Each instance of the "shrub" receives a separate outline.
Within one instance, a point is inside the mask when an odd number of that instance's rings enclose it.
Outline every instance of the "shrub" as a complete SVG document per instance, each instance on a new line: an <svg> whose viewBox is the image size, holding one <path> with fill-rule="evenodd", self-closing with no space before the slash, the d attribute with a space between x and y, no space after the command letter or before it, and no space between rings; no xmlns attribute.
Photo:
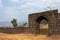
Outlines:
<svg viewBox="0 0 60 40"><path fill-rule="evenodd" d="M17 25L17 20L15 19L14 18L11 22L14 27L14 29Z"/></svg>

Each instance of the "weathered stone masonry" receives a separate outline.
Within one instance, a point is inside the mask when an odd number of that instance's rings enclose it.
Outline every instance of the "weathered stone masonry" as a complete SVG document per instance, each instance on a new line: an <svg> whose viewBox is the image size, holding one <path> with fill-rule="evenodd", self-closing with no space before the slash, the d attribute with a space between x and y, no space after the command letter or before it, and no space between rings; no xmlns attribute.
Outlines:
<svg viewBox="0 0 60 40"><path fill-rule="evenodd" d="M40 32L40 28L39 27L40 21L44 19L48 21L48 28L49 34L60 34L60 13L59 15L58 10L52 10L48 11L36 13L29 14L29 18L28 16L29 20L29 29L31 33L39 34Z"/></svg>

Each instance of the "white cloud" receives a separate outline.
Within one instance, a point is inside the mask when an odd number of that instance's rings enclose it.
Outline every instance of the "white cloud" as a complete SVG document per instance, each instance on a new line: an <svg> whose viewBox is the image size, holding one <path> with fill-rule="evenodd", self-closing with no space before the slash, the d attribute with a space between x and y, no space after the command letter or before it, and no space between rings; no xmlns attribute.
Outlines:
<svg viewBox="0 0 60 40"><path fill-rule="evenodd" d="M19 11L18 11L12 7L6 7L5 10L5 20L8 20L9 21L14 18L19 19L18 17L19 13L18 15Z"/></svg>
<svg viewBox="0 0 60 40"><path fill-rule="evenodd" d="M60 2L60 0L53 0L56 2Z"/></svg>
<svg viewBox="0 0 60 40"><path fill-rule="evenodd" d="M45 2L47 1L48 2L60 2L60 0L41 0Z"/></svg>
<svg viewBox="0 0 60 40"><path fill-rule="evenodd" d="M4 11L5 15L4 15L6 19L4 20L8 19L6 20L12 20L10 19L14 18L14 9L11 7L5 7L5 13Z"/></svg>
<svg viewBox="0 0 60 40"><path fill-rule="evenodd" d="M45 1L49 1L47 0L42 0Z"/></svg>
<svg viewBox="0 0 60 40"><path fill-rule="evenodd" d="M13 8L9 7L5 7L3 12L4 12L0 21L10 21L12 18L13 12Z"/></svg>
<svg viewBox="0 0 60 40"><path fill-rule="evenodd" d="M37 2L39 3L35 2L37 3L33 2L27 2L26 4L22 5L20 5L20 8L24 8L31 7L36 7L43 8L51 5L52 3L51 2L49 3L50 2L45 3L41 3Z"/></svg>
<svg viewBox="0 0 60 40"><path fill-rule="evenodd" d="M59 2L59 0L54 1L56 0L51 1L53 0L33 0L29 2L25 2L27 3L23 5L21 5L17 8L22 8L33 7L42 8L53 7L54 7L54 3L57 2Z"/></svg>
<svg viewBox="0 0 60 40"><path fill-rule="evenodd" d="M0 7L2 7L2 0L0 0Z"/></svg>
<svg viewBox="0 0 60 40"><path fill-rule="evenodd" d="M33 5L33 4L29 2L23 5L20 5L21 9L22 8L28 7Z"/></svg>
<svg viewBox="0 0 60 40"><path fill-rule="evenodd" d="M9 13L7 14L12 15L14 10L12 7L6 7L5 10L6 8L6 13Z"/></svg>
<svg viewBox="0 0 60 40"><path fill-rule="evenodd" d="M54 3L57 3L57 2L55 2L55 0L31 0L31 1L25 1L25 4L19 5L19 6L17 6L18 9L21 9L24 10L24 8L27 13L32 13L32 12L36 12L37 11L38 12L38 11L46 11L46 10L51 10L48 7L51 7L51 8L53 10L53 9L56 9L56 5ZM58 0L56 0L56 1L58 1ZM40 8L38 9L38 8ZM37 10L35 11L35 10ZM36 9L35 9L36 8ZM40 9L40 10L39 10Z"/></svg>
<svg viewBox="0 0 60 40"><path fill-rule="evenodd" d="M13 2L19 2L19 0L10 0Z"/></svg>
<svg viewBox="0 0 60 40"><path fill-rule="evenodd" d="M56 5L57 7L59 4L57 3L60 3L60 0L43 0L43 2L47 2L45 3L47 7L51 7L51 9L57 9ZM57 4L58 4L58 5L57 6Z"/></svg>

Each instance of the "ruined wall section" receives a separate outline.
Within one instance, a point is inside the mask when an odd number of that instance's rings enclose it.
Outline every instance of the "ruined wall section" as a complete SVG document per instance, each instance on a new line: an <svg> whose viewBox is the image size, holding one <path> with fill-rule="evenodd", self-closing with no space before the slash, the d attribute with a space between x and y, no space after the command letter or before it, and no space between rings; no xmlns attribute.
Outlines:
<svg viewBox="0 0 60 40"><path fill-rule="evenodd" d="M5 28L1 27L0 28L0 33L4 33L11 34L16 34L25 33L29 33L29 29L28 28L30 27L19 27L13 28L3 27Z"/></svg>
<svg viewBox="0 0 60 40"><path fill-rule="evenodd" d="M57 33L58 31L60 35L60 13L58 13L57 25L57 31L58 29Z"/></svg>
<svg viewBox="0 0 60 40"><path fill-rule="evenodd" d="M39 33L39 24L38 24L36 19L40 17L41 16L42 16L48 19L49 27L48 27L50 35L51 34L56 34L58 30L56 32L57 26L57 21L58 15L57 17L58 13L58 10L50 10L52 11L41 12L37 13L33 13L29 15L29 26L31 31L29 32L35 33Z"/></svg>

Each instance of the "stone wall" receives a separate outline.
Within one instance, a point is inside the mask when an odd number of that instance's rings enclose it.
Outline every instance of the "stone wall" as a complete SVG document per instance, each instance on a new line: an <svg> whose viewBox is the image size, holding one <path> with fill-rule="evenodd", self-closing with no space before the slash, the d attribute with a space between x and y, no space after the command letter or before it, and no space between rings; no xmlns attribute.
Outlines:
<svg viewBox="0 0 60 40"><path fill-rule="evenodd" d="M60 13L58 13L57 25L57 29L58 31L56 32L60 34Z"/></svg>
<svg viewBox="0 0 60 40"><path fill-rule="evenodd" d="M50 11L45 11L45 12L32 13L32 14L29 14L29 27L30 27L30 31L31 33L36 33L37 34L40 33L40 28L39 28L39 24L41 24L39 23L42 19L46 18L48 20L48 24L49 26L48 27L49 34L57 34L58 32L57 32L58 31L57 29L58 29L57 24L58 23L57 21L58 21L58 10L50 10ZM41 18L41 16L45 18ZM39 20L40 20L40 21ZM37 22L38 21L38 22Z"/></svg>
<svg viewBox="0 0 60 40"><path fill-rule="evenodd" d="M29 28L27 27L23 27L11 28L3 27L5 28L0 27L0 33L4 33L13 34L19 33L17 34L22 33L29 33Z"/></svg>

